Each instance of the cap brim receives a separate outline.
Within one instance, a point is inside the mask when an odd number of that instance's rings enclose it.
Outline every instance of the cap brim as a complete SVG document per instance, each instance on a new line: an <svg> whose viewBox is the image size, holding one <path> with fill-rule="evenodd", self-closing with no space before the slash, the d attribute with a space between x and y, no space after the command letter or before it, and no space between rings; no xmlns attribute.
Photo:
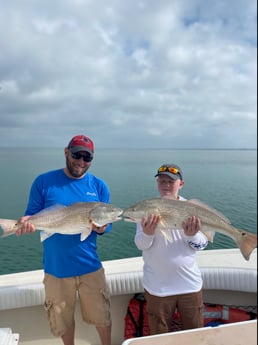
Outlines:
<svg viewBox="0 0 258 345"><path fill-rule="evenodd" d="M93 152L89 149L84 146L73 146L75 147L71 147L69 148L72 153L76 153L82 151L84 151L88 153L93 156Z"/></svg>
<svg viewBox="0 0 258 345"><path fill-rule="evenodd" d="M161 175L166 175L173 179L174 180L181 179L181 176L177 174L173 174L169 172L162 172L155 175L155 177L157 177Z"/></svg>

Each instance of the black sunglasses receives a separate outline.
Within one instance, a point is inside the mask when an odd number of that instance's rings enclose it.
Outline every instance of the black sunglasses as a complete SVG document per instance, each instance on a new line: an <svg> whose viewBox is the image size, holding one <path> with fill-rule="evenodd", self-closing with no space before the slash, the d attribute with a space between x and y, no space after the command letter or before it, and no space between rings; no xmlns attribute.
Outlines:
<svg viewBox="0 0 258 345"><path fill-rule="evenodd" d="M72 158L78 160L82 158L83 158L83 161L86 162L91 162L93 160L93 156L89 155L84 155L78 152L74 153L73 154L70 150Z"/></svg>

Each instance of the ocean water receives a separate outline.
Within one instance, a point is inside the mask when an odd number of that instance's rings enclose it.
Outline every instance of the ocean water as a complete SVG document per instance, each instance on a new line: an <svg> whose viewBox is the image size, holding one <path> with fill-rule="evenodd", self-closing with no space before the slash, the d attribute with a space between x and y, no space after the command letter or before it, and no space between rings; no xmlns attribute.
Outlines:
<svg viewBox="0 0 258 345"><path fill-rule="evenodd" d="M188 199L193 198L200 199L221 212L230 219L233 226L255 233L257 232L257 150L172 150L168 149L156 150L149 149L141 150L97 149L90 171L107 182L111 192L111 202L124 209L139 200L158 196L156 182L154 176L158 167L165 162L181 165L184 175L185 184L180 194ZM0 175L1 179L0 194L0 218L17 219L24 214L31 184L36 176L43 172L64 167L65 162L62 148L14 148L10 149L0 148L0 158L1 164ZM12 236L0 239L0 274L4 274L38 269L42 269L42 248L39 238L39 231L34 234L26 235L20 237ZM110 233L98 239L98 252L102 260L109 260L140 256L141 252L134 245L135 224L121 221L113 224L113 228ZM207 250L222 248L235 248L236 244L228 237L220 234L216 234L214 243L208 245Z"/></svg>

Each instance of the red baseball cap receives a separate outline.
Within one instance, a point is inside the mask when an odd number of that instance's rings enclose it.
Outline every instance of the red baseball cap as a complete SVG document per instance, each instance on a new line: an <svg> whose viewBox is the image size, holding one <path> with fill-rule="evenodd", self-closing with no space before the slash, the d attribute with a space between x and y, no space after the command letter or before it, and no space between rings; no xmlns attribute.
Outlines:
<svg viewBox="0 0 258 345"><path fill-rule="evenodd" d="M80 151L85 151L92 155L93 157L94 149L94 144L92 140L88 137L84 135L75 135L70 141L67 148L73 153L76 153Z"/></svg>

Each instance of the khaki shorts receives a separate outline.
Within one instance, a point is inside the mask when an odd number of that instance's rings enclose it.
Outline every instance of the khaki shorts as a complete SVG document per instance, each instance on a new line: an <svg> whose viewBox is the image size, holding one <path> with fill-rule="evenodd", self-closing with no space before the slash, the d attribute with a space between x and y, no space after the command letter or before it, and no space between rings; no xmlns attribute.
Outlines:
<svg viewBox="0 0 258 345"><path fill-rule="evenodd" d="M43 282L45 286L45 308L49 322L51 331L56 336L60 336L64 335L73 322L77 296L79 297L82 318L86 322L100 327L111 325L110 306L110 296L105 278L104 269L102 268L95 272L76 277L66 278L57 278L49 274L45 274Z"/></svg>
<svg viewBox="0 0 258 345"><path fill-rule="evenodd" d="M150 329L151 334L157 334L171 332L172 330L172 317L177 307L182 323L183 330L196 328L203 327L203 312L202 314L203 303L202 290L198 292L179 295L163 297L154 296L149 293L145 289L145 295L147 302L147 310Z"/></svg>

